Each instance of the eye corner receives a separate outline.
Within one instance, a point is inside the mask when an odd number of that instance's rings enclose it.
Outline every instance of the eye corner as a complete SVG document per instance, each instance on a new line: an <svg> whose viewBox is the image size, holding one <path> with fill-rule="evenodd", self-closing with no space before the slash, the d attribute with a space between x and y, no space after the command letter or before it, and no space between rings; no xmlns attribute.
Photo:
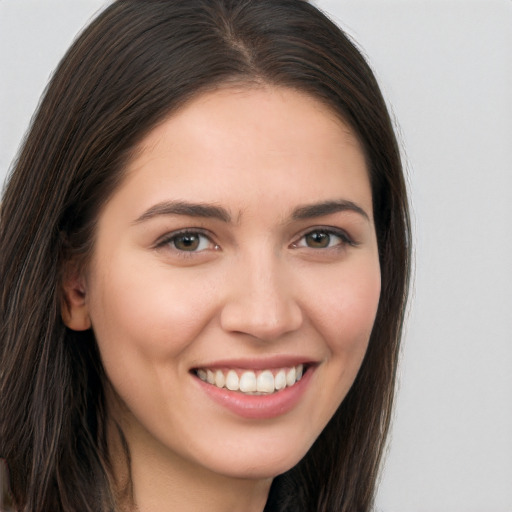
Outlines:
<svg viewBox="0 0 512 512"><path fill-rule="evenodd" d="M153 248L157 250L167 250L180 257L191 257L198 256L203 253L210 252L216 252L221 250L220 245L214 241L212 234L202 229L194 228L186 228L170 232L162 236L153 244Z"/></svg>
<svg viewBox="0 0 512 512"><path fill-rule="evenodd" d="M360 244L354 240L345 230L339 228L319 226L304 231L296 237L295 241L290 244L290 247L294 249L311 249L315 251L324 250L337 250L348 247L356 247Z"/></svg>

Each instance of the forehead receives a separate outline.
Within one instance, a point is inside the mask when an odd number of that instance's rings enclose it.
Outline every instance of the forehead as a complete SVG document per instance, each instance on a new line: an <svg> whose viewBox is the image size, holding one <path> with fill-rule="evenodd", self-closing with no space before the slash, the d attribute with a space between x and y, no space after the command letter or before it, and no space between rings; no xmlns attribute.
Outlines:
<svg viewBox="0 0 512 512"><path fill-rule="evenodd" d="M362 147L354 131L334 109L310 94L292 88L251 83L225 84L216 89L201 93L172 113L155 127L137 146L129 170L134 168L157 149L162 149L161 143L168 144L171 136L176 135L183 129L187 129L191 134L200 129L200 134L203 144L207 144L209 139L217 144L221 142L218 122L221 120L229 138L223 142L236 144L249 134L254 138L258 133L263 135L274 129L274 145L284 147L298 138L322 140L330 141L333 137L338 138L342 137L345 144L353 145L362 151ZM236 130L234 139L229 130ZM275 139L278 132L281 136Z"/></svg>
<svg viewBox="0 0 512 512"><path fill-rule="evenodd" d="M195 200L222 201L238 196L241 210L247 198L280 201L285 190L287 196L305 204L315 200L333 200L333 192L355 194L359 202L371 203L371 194L363 151L353 131L331 108L309 95L288 88L264 86L252 87L224 87L200 95L166 118L143 139L127 166L125 179L120 188L130 184L137 196L151 195L153 201L164 200L169 193L178 199L189 199L192 194ZM371 205L366 204L366 208L371 214Z"/></svg>

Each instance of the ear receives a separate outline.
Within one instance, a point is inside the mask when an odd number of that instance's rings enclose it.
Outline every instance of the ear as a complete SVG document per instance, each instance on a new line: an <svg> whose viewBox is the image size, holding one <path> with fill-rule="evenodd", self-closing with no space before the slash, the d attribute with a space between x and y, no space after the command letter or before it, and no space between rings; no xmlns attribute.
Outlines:
<svg viewBox="0 0 512 512"><path fill-rule="evenodd" d="M70 268L65 269L63 284L62 282L63 296L61 306L61 314L64 324L70 329L77 331L83 331L91 328L91 321L90 321L85 280L76 267L72 269Z"/></svg>

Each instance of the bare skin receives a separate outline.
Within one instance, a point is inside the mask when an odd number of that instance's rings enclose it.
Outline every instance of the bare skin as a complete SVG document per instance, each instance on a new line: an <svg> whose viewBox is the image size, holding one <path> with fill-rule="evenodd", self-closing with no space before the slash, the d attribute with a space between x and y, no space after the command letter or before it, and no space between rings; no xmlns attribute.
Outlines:
<svg viewBox="0 0 512 512"><path fill-rule="evenodd" d="M260 87L226 88L200 96L150 132L127 168L125 178L100 214L93 258L85 272L66 283L66 294L70 308L64 319L75 330L94 328L106 374L119 401L111 401L114 417L120 423L130 448L135 499L139 512L173 511L188 512L262 512L273 477L293 467L304 455L326 425L352 385L366 351L380 296L380 271L372 208L372 196L364 157L355 135L326 106L308 96L286 88ZM277 390L256 395L241 389L230 390L206 378L256 379L266 371ZM119 475L123 474L123 458L113 444ZM284 389L277 389L280 374L291 380Z"/></svg>

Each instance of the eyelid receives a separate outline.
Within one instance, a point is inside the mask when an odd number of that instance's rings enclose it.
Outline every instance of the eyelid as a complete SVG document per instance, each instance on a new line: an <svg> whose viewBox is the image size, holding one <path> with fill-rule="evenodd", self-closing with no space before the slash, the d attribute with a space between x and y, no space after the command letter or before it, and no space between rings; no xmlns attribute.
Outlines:
<svg viewBox="0 0 512 512"><path fill-rule="evenodd" d="M192 235L201 236L207 238L213 247L212 250L217 250L220 248L214 240L212 235L209 231L202 228L184 228L169 232L157 239L153 246L156 249L167 247L171 249L174 253L186 256L190 256L194 254L198 254L203 252L207 249L203 249L198 251L183 251L171 246L172 243L177 237L185 235Z"/></svg>
<svg viewBox="0 0 512 512"><path fill-rule="evenodd" d="M317 226L308 228L300 233L295 239L296 241L290 245L295 248L303 247L308 248L308 245L298 245L300 241L304 239L308 235L317 232L325 233L332 236L335 236L341 239L341 243L333 247L327 247L322 250L330 249L334 249L345 246L350 246L355 247L359 245L348 233L346 230L337 227L327 226ZM314 250L318 251L323 248L316 248Z"/></svg>
<svg viewBox="0 0 512 512"><path fill-rule="evenodd" d="M167 248L176 254L185 257L190 257L201 253L207 250L220 250L219 246L215 241L211 232L203 228L190 228L188 227L169 232L158 238L152 247L156 249ZM314 248L315 251L330 249L336 249L341 247L350 246L354 247L359 245L346 230L337 227L320 225L308 228L304 230L295 237L295 241L289 245L293 248L310 248L306 245L298 245L307 235L317 232L321 232L339 238L341 242L332 247L318 248ZM212 247L208 249L202 249L198 251L184 251L172 246L172 242L181 235L197 235L207 238Z"/></svg>

